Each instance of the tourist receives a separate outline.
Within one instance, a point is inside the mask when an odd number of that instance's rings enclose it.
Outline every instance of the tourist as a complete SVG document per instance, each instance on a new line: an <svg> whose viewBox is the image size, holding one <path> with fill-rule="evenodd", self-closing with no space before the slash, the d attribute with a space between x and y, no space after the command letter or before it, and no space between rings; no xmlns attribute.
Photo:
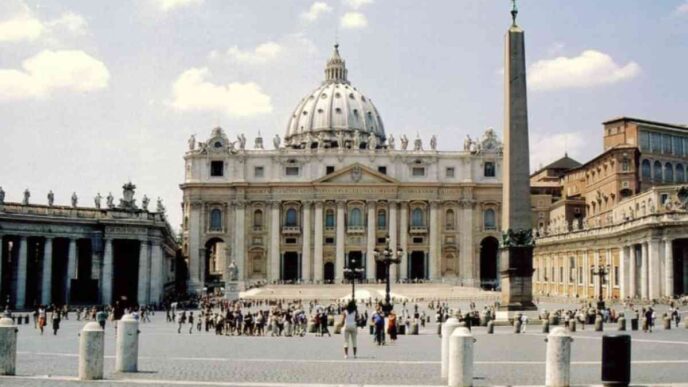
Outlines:
<svg viewBox="0 0 688 387"><path fill-rule="evenodd" d="M192 333L194 326L194 320L193 311L190 311L189 314L188 318L189 328L189 334L193 334Z"/></svg>
<svg viewBox="0 0 688 387"><path fill-rule="evenodd" d="M379 306L374 314L373 313L372 319L374 326L375 341L377 345L384 345L385 334L384 333L384 327L385 321Z"/></svg>
<svg viewBox="0 0 688 387"><path fill-rule="evenodd" d="M179 335L181 333L182 325L185 323L186 319L186 311L182 311L182 313L181 314L177 314L178 332Z"/></svg>
<svg viewBox="0 0 688 387"><path fill-rule="evenodd" d="M46 310L44 306L40 306L38 310L38 328L40 329L41 335L43 335L45 324L46 326L46 319L47 321L46 314Z"/></svg>
<svg viewBox="0 0 688 387"><path fill-rule="evenodd" d="M60 323L61 319L59 310L54 310L52 314L52 327L54 334L55 336L60 327Z"/></svg>
<svg viewBox="0 0 688 387"><path fill-rule="evenodd" d="M353 300L349 302L343 315L342 324L344 327L344 354L345 359L348 359L348 346L350 342L353 349L353 355L355 359L357 356L357 326L358 314L356 304Z"/></svg>
<svg viewBox="0 0 688 387"><path fill-rule="evenodd" d="M526 333L527 324L528 322L528 318L526 314L524 313L520 315L521 325L521 333Z"/></svg>
<svg viewBox="0 0 688 387"><path fill-rule="evenodd" d="M397 318L396 314L392 311L391 310L388 316L388 326L387 330L389 335L392 342L393 343L396 341L397 337ZM440 325L441 327L441 324L437 324Z"/></svg>
<svg viewBox="0 0 688 387"><path fill-rule="evenodd" d="M107 311L106 313L101 307L97 313L96 312L95 318L99 325L100 325L102 329L105 329L105 326L108 315Z"/></svg>

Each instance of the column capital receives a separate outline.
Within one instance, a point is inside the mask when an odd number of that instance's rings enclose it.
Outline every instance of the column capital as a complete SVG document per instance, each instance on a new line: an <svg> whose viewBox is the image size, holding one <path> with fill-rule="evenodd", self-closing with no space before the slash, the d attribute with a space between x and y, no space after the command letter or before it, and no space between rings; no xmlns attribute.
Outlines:
<svg viewBox="0 0 688 387"><path fill-rule="evenodd" d="M242 200L233 200L232 202L231 200L231 205L235 207L237 209L243 209L246 207L247 203L246 201Z"/></svg>
<svg viewBox="0 0 688 387"><path fill-rule="evenodd" d="M324 201L322 200L314 200L314 202L316 209L322 209L324 206Z"/></svg>
<svg viewBox="0 0 688 387"><path fill-rule="evenodd" d="M370 200L366 200L366 204L369 206L377 206L378 201L376 200L368 199Z"/></svg>
<svg viewBox="0 0 688 387"><path fill-rule="evenodd" d="M337 209L338 208L344 208L346 206L347 202L348 201L344 200L339 199L341 200L336 200Z"/></svg>
<svg viewBox="0 0 688 387"><path fill-rule="evenodd" d="M431 199L433 200L429 200L429 205L430 203L431 208L436 209L439 205L441 202L442 201L435 199Z"/></svg>
<svg viewBox="0 0 688 387"><path fill-rule="evenodd" d="M315 202L314 200L310 199L305 199L300 201L303 207L309 206Z"/></svg>

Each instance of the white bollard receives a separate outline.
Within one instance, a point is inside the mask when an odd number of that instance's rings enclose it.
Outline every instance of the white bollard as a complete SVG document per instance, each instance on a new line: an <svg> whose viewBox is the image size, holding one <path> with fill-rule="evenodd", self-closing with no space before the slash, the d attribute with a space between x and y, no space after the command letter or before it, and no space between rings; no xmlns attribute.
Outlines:
<svg viewBox="0 0 688 387"><path fill-rule="evenodd" d="M80 380L91 380L103 378L104 355L104 331L97 322L88 322L81 331L79 354L79 369L78 375Z"/></svg>
<svg viewBox="0 0 688 387"><path fill-rule="evenodd" d="M448 383L449 387L472 386L473 374L473 348L475 340L468 328L462 327L458 327L450 337L449 348Z"/></svg>
<svg viewBox="0 0 688 387"><path fill-rule="evenodd" d="M572 339L564 327L555 327L547 337L546 366L545 385L551 387L570 386L571 345Z"/></svg>
<svg viewBox="0 0 688 387"><path fill-rule="evenodd" d="M119 372L137 372L138 356L138 348L139 322L133 315L127 314L122 317L117 323L116 355L115 370Z"/></svg>
<svg viewBox="0 0 688 387"><path fill-rule="evenodd" d="M16 325L14 325L12 319L4 316L0 321L0 375L15 375L16 365L17 339L17 334L18 330Z"/></svg>
<svg viewBox="0 0 688 387"><path fill-rule="evenodd" d="M450 317L442 324L441 331L441 378L447 378L448 374L448 367L449 345L449 341L450 337L456 328L460 326L458 319L454 317Z"/></svg>

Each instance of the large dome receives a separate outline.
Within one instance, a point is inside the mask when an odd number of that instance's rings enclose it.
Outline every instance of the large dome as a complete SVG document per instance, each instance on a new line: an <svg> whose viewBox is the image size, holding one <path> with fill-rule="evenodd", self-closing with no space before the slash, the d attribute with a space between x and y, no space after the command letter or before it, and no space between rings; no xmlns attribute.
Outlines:
<svg viewBox="0 0 688 387"><path fill-rule="evenodd" d="M309 94L300 101L290 118L285 138L285 142L288 146L297 148L322 146L327 147L338 147L340 140L346 144L351 144L350 139L359 138L355 142L361 147L366 147L371 133L375 138L377 146L383 144L386 138L381 117L370 99L366 97L349 83L344 60L340 57L337 44L334 53L328 62L325 71L326 78L322 85Z"/></svg>

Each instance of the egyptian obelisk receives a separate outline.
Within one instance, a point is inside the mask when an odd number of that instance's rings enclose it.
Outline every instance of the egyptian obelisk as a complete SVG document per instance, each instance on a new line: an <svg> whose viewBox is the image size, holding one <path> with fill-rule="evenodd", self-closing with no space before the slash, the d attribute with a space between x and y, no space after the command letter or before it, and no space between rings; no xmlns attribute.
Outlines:
<svg viewBox="0 0 688 387"><path fill-rule="evenodd" d="M501 317L512 317L519 312L537 309L532 301L533 248L531 214L529 171L529 145L524 32L516 23L517 9L513 0L512 23L505 37L505 61L504 70L505 104L504 133L502 223L503 239L500 247Z"/></svg>

